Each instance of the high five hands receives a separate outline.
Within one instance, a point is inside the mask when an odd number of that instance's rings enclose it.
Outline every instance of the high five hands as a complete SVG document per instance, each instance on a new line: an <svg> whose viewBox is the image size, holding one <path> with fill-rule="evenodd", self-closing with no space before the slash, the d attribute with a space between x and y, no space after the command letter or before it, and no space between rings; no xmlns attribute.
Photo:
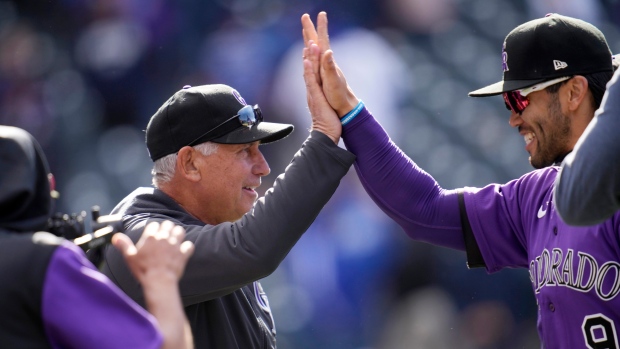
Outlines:
<svg viewBox="0 0 620 349"><path fill-rule="evenodd" d="M317 26L315 27L309 15L304 13L301 18L302 30L304 41L304 49L303 53L304 63L304 79L306 83L308 97L319 98L313 94L320 88L330 106L336 111L338 117L342 117L355 108L359 101L348 85L345 77L341 70L335 61L333 52L330 47L328 31L328 22L326 12L320 12L317 17Z"/></svg>
<svg viewBox="0 0 620 349"><path fill-rule="evenodd" d="M304 46L303 51L304 79L306 86L308 106L312 117L312 129L320 131L330 137L337 144L343 130L339 118L345 115L357 105L358 100L348 86L345 77L335 61L330 47L327 24L327 16L325 12L320 12L317 18L317 29L314 25L308 14L304 14L301 18Z"/></svg>

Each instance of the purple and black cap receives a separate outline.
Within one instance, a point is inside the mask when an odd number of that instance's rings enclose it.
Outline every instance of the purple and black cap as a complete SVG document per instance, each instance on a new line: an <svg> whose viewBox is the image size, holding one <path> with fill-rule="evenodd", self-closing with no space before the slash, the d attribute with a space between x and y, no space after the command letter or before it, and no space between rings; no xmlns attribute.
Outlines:
<svg viewBox="0 0 620 349"><path fill-rule="evenodd" d="M255 142L268 143L282 139L289 135L294 129L293 125L287 124L264 122L260 108L248 105L238 92L230 86L218 84L191 87L187 86L178 91L163 104L151 118L146 129L146 143L151 159L155 161L167 155L177 153L183 146L191 146L210 141L215 143L234 144L243 144Z"/></svg>
<svg viewBox="0 0 620 349"><path fill-rule="evenodd" d="M553 13L541 18L527 22L515 28L506 36L502 50L502 59L503 77L501 81L471 92L468 96L479 97L491 96L528 87L549 80L565 76L582 75L606 71L613 71L612 54L603 33L593 25L581 20Z"/></svg>

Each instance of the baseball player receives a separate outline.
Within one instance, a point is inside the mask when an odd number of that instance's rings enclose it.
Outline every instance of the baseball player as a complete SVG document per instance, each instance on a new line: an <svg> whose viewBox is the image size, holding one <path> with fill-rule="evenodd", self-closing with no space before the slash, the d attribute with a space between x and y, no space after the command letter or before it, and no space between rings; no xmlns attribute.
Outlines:
<svg viewBox="0 0 620 349"><path fill-rule="evenodd" d="M560 218L553 203L553 185L559 170L555 165L572 150L579 136L593 117L603 95L605 84L613 75L612 55L602 33L591 24L576 19L554 14L522 24L506 35L502 50L504 80L470 93L470 96L502 95L510 114L510 123L524 138L531 164L537 169L505 184L491 184L483 188L444 189L400 150L349 87L329 48L326 14L320 13L316 28L307 14L301 17L306 47L304 51L304 77L309 87L321 84L323 93L339 116L343 125L342 135L346 148L358 156L354 167L369 196L414 239L466 251L468 267L485 267L489 273L508 267L528 268L539 309L538 329L544 348L619 348L618 332L620 324L620 268L619 214L597 226L575 227L566 225Z"/></svg>
<svg viewBox="0 0 620 349"><path fill-rule="evenodd" d="M620 208L620 140L617 135L620 128L620 93L619 72L617 71L609 84L601 106L576 145L574 151L566 157L562 165L562 169L555 184L554 202L558 212L565 222L574 225L589 225L601 223L613 216Z"/></svg>

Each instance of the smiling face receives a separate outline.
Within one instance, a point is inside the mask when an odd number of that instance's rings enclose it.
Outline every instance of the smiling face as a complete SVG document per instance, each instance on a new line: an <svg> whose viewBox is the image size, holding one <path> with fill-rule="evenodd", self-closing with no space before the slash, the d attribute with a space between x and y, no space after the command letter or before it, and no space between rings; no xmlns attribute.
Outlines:
<svg viewBox="0 0 620 349"><path fill-rule="evenodd" d="M544 90L528 94L529 104L523 111L521 115L512 111L509 122L511 126L518 128L519 133L523 136L526 145L525 149L530 155L530 163L533 167L538 169L552 165L558 159L565 155L572 150L571 125L571 119L563 113L560 97L560 92L554 93ZM563 85L560 90L565 87Z"/></svg>
<svg viewBox="0 0 620 349"><path fill-rule="evenodd" d="M259 142L245 144L219 144L217 152L206 156L199 153L196 166L200 173L200 179L195 188L194 196L199 203L199 212L193 212L196 216L206 223L213 224L236 221L249 211L258 197L256 189L261 183L261 177L269 174L270 170L266 161L259 149Z"/></svg>

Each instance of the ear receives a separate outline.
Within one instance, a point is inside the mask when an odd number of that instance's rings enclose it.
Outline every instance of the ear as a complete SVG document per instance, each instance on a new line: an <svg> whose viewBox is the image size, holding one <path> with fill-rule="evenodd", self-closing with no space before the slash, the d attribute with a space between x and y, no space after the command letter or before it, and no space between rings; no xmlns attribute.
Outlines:
<svg viewBox="0 0 620 349"><path fill-rule="evenodd" d="M186 179L193 182L197 182L202 178L196 162L200 160L198 156L197 151L193 148L189 146L185 146L179 150L177 157L176 164L176 168L175 172Z"/></svg>
<svg viewBox="0 0 620 349"><path fill-rule="evenodd" d="M591 93L588 88L588 82L585 77L580 75L576 75L567 82L565 86L566 90L566 95L568 96L567 105L570 111L575 111L579 109L583 103L592 103L591 98L587 97L591 95Z"/></svg>

